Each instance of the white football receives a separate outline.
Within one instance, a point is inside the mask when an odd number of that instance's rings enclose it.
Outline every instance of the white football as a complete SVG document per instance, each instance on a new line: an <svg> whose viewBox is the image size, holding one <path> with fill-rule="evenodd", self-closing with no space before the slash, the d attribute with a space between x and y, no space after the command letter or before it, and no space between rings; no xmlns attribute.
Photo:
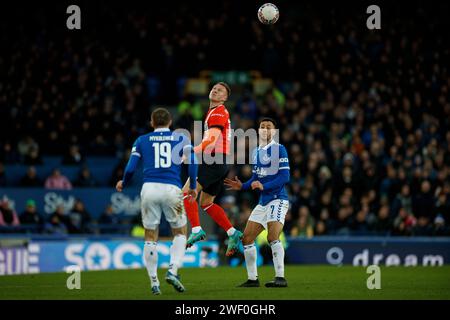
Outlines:
<svg viewBox="0 0 450 320"><path fill-rule="evenodd" d="M258 18L261 23L266 24L273 24L278 20L279 16L279 11L277 7L274 4L270 3L265 3L259 8L258 13Z"/></svg>

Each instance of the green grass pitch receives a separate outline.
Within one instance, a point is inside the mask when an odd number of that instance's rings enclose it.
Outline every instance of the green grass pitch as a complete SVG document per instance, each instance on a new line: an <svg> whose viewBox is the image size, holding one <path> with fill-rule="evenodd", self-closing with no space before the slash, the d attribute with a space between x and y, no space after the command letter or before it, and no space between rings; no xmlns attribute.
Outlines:
<svg viewBox="0 0 450 320"><path fill-rule="evenodd" d="M151 295L146 269L102 271L89 271L81 272L81 290L67 290L66 283L69 274L57 273L26 275L0 276L0 299L157 299L184 300L191 299L204 300L241 299L245 300L262 299L270 300L283 299L368 299L450 299L450 266L436 267L381 267L381 289L368 290L366 285L367 279L370 275L366 273L366 268L347 266L298 266L288 265L285 271L289 286L285 288L247 288L236 288L237 285L246 280L246 273L244 267L233 268L229 267L207 268L185 268L180 271L182 281L186 288L186 292L180 294L164 281L165 269L159 270L159 277L161 284L162 296ZM273 278L273 267L267 266L258 268L261 284Z"/></svg>

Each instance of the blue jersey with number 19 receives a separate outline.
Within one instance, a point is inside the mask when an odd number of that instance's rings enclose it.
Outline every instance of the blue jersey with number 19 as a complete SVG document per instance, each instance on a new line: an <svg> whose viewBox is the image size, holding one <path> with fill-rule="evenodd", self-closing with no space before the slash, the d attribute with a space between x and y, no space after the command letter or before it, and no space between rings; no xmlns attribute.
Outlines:
<svg viewBox="0 0 450 320"><path fill-rule="evenodd" d="M129 162L124 174L123 186L130 180L138 161L142 159L143 165L143 182L153 182L169 184L182 188L181 175L182 156L186 149L185 147L190 146L190 142L187 137L179 133L171 131L167 128L158 128L152 132L138 137L133 145ZM195 166L194 162L189 166ZM195 185L196 176L193 182Z"/></svg>

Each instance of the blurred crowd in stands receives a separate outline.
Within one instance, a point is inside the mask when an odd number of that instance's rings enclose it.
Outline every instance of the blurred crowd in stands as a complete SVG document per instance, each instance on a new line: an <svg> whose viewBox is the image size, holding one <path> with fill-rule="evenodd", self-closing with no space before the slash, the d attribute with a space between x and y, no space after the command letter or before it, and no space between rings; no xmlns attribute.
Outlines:
<svg viewBox="0 0 450 320"><path fill-rule="evenodd" d="M383 15L383 30L374 32L365 29L365 11L352 15L353 11L322 10L304 5L296 17L295 10L281 11L287 16L271 27L261 25L246 11L248 4L238 8L226 1L215 11L207 5L197 10L195 16L182 5L163 14L142 10L130 11L118 16L117 5L92 8L85 31L77 35L56 29L45 19L33 18L40 28L9 26L14 32L1 32L2 42L11 44L1 54L0 65L0 187L6 187L7 166L19 163L28 166L20 185L60 189L96 185L88 168L83 167L85 157L109 155L119 163L111 178L111 185L121 178L131 144L138 135L147 131L150 109L158 104L178 106L174 127L188 128L205 113L207 106L199 102L206 97L182 96L177 87L178 80L197 75L203 69L258 69L275 83L264 95L255 95L251 84L238 89L229 102L233 128L255 128L260 117L274 117L279 123L280 141L288 149L291 169L291 182L288 186L291 204L284 231L286 235L306 237L325 235L375 235L450 236L450 100L449 47L443 4L423 5L424 9L389 7L399 14ZM249 192L232 193L224 192L219 200L242 230L258 196ZM37 180L34 167L42 165L42 155L61 156L63 165L79 165L81 172L79 181L68 181L57 169L44 181ZM0 208L0 224L41 223L39 218L26 212L19 216L10 212L4 200ZM231 173L246 181L251 175L251 166L234 166ZM62 215L56 211L43 225L61 228ZM81 204L77 204L75 221L88 221ZM79 232L67 222L63 225L70 232ZM102 24L94 21L94 14L102 14ZM34 206L31 200L26 210Z"/></svg>
<svg viewBox="0 0 450 320"><path fill-rule="evenodd" d="M57 235L88 234L132 234L139 231L142 227L137 216L128 219L121 217L115 213L111 204L107 204L104 211L95 220L87 209L81 199L76 199L69 208L62 204L57 205L55 211L49 215L39 211L35 200L30 198L26 202L23 212L17 212L11 205L11 200L4 196L0 200L0 233L37 233ZM167 222L162 224L163 234L167 237L169 228Z"/></svg>

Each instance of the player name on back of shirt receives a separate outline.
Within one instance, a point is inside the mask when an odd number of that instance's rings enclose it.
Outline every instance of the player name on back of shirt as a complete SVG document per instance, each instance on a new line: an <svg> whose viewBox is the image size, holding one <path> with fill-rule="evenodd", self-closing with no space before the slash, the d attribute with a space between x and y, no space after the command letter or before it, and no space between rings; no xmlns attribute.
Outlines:
<svg viewBox="0 0 450 320"><path fill-rule="evenodd" d="M149 141L174 141L175 139L176 138L172 135L168 136L149 136Z"/></svg>

